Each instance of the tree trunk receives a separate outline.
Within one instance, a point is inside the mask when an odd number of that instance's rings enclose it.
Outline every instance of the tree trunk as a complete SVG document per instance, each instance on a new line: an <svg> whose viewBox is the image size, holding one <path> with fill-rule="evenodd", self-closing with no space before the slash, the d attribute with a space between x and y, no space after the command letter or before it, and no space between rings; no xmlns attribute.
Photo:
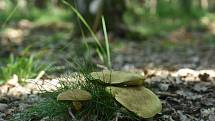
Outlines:
<svg viewBox="0 0 215 121"><path fill-rule="evenodd" d="M150 13L154 15L156 14L157 8L157 0L150 0Z"/></svg>
<svg viewBox="0 0 215 121"><path fill-rule="evenodd" d="M208 10L208 0L201 0L201 8L205 10Z"/></svg>
<svg viewBox="0 0 215 121"><path fill-rule="evenodd" d="M189 14L187 15L191 14L192 10L192 0L179 0L179 1L181 5L181 7L184 13Z"/></svg>

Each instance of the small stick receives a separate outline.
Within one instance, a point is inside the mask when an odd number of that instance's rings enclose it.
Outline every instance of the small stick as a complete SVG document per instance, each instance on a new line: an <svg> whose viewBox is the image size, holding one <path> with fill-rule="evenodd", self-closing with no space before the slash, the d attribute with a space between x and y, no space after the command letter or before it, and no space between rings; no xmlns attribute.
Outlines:
<svg viewBox="0 0 215 121"><path fill-rule="evenodd" d="M117 113L116 116L115 121L118 121L119 119L119 117L121 117L120 113Z"/></svg>
<svg viewBox="0 0 215 121"><path fill-rule="evenodd" d="M74 121L78 121L72 112L72 109L70 108L68 108L68 112L71 117Z"/></svg>
<svg viewBox="0 0 215 121"><path fill-rule="evenodd" d="M108 70L108 67L105 66L100 64L95 65L99 68L100 68L104 70Z"/></svg>
<svg viewBox="0 0 215 121"><path fill-rule="evenodd" d="M115 121L118 121L118 117L120 116L116 115Z"/></svg>
<svg viewBox="0 0 215 121"><path fill-rule="evenodd" d="M35 79L36 80L40 80L38 79L42 78L45 73L45 71L40 71L40 72Z"/></svg>

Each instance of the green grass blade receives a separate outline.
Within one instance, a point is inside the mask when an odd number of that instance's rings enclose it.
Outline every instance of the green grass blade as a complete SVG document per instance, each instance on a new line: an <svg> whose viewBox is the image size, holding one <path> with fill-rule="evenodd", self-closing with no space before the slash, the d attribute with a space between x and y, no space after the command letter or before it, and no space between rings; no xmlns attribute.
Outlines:
<svg viewBox="0 0 215 121"><path fill-rule="evenodd" d="M13 9L12 11L8 16L2 25L1 28L4 28L6 25L8 21L9 21L16 11L18 7L18 3Z"/></svg>
<svg viewBox="0 0 215 121"><path fill-rule="evenodd" d="M105 44L106 48L107 58L108 67L111 68L111 63L110 50L108 38L107 33L105 21L104 17L102 15L102 25L105 38Z"/></svg>
<svg viewBox="0 0 215 121"><path fill-rule="evenodd" d="M100 49L102 49L102 46L97 37L89 25L83 17L77 10L78 9L76 9L69 3L64 0L63 1L63 3L71 8L74 13L75 11L75 13L78 17L88 30L94 39L97 43Z"/></svg>

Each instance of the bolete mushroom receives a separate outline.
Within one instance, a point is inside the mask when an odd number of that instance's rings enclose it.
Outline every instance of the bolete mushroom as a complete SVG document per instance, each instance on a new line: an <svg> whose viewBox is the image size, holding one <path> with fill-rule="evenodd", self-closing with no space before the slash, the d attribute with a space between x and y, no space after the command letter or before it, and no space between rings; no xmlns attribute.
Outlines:
<svg viewBox="0 0 215 121"><path fill-rule="evenodd" d="M67 90L61 93L57 96L57 100L64 101L73 101L72 103L76 110L80 110L82 105L81 102L91 100L92 97L90 93L87 91L79 89L70 89L72 90Z"/></svg>
<svg viewBox="0 0 215 121"><path fill-rule="evenodd" d="M143 118L150 118L152 117L161 111L162 107L161 103L158 97L151 91L143 86L129 87L120 87L108 86L110 87L106 87L106 91L110 92L113 96L119 103L130 111L134 112L134 113Z"/></svg>
<svg viewBox="0 0 215 121"><path fill-rule="evenodd" d="M98 81L104 84L115 85L122 85L131 86L142 85L144 81L144 76L140 75L142 74L128 72L118 71L103 71L101 72L92 72L91 75L93 78L93 79Z"/></svg>

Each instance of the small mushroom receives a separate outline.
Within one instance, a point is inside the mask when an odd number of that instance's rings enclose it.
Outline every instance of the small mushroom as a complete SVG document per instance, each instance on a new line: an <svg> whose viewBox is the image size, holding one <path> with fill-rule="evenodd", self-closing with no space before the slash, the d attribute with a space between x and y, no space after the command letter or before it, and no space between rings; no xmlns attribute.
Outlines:
<svg viewBox="0 0 215 121"><path fill-rule="evenodd" d="M106 90L111 93L114 97L119 103L130 111L134 112L134 113L143 118L150 118L152 117L161 111L162 107L161 103L158 97L151 91L143 86L133 87L120 87L108 86L110 87L106 87Z"/></svg>
<svg viewBox="0 0 215 121"><path fill-rule="evenodd" d="M82 106L82 103L80 102L91 100L92 97L90 93L87 91L79 89L70 89L72 90L68 90L61 93L57 96L57 100L64 101L73 101L73 106L74 106L76 110L80 110Z"/></svg>
<svg viewBox="0 0 215 121"><path fill-rule="evenodd" d="M91 75L92 76L94 80L98 81L104 84L117 85L122 85L131 86L142 85L144 81L144 76L140 75L142 74L134 73L119 71L103 71L101 72L92 72Z"/></svg>

